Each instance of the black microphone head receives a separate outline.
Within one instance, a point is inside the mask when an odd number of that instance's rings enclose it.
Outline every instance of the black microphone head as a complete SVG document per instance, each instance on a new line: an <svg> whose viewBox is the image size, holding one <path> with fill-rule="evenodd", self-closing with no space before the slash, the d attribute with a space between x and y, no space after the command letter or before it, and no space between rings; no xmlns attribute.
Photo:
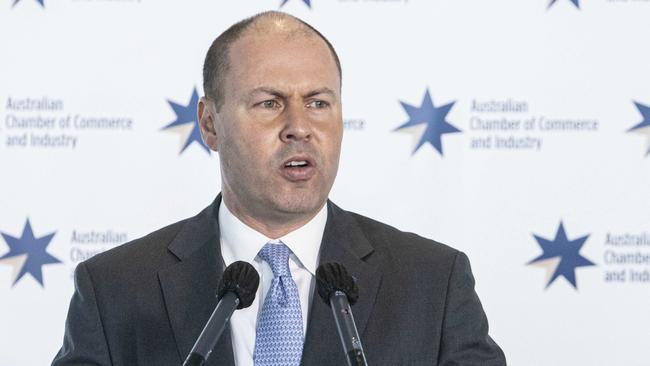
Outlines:
<svg viewBox="0 0 650 366"><path fill-rule="evenodd" d="M348 302L352 305L357 301L359 295L358 288L354 280L343 265L335 262L328 263L324 263L319 266L316 272L317 286L320 297L329 305L330 298L336 291L340 291L346 294L348 298Z"/></svg>
<svg viewBox="0 0 650 366"><path fill-rule="evenodd" d="M259 275L252 265L243 261L236 261L227 267L224 272L217 291L217 297L220 301L225 293L230 291L234 292L240 301L237 309L245 308L251 305L255 297L259 284Z"/></svg>

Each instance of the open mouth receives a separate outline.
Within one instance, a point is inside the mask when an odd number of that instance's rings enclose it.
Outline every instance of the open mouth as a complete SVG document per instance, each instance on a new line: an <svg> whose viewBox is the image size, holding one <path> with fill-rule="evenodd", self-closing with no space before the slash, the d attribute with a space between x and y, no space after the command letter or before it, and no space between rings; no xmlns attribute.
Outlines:
<svg viewBox="0 0 650 366"><path fill-rule="evenodd" d="M285 178L291 181L297 182L298 181L305 181L311 179L314 175L316 171L314 162L309 157L303 156L293 157L285 161L283 165L282 172Z"/></svg>
<svg viewBox="0 0 650 366"><path fill-rule="evenodd" d="M309 161L305 160L292 160L284 164L285 168L300 168L310 166L310 165Z"/></svg>

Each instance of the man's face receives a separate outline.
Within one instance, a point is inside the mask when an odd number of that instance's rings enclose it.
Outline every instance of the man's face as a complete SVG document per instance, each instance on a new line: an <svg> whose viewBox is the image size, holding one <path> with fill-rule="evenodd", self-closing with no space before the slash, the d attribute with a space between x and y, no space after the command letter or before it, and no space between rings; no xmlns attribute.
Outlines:
<svg viewBox="0 0 650 366"><path fill-rule="evenodd" d="M224 102L215 118L216 148L220 156L224 199L230 209L263 221L308 219L315 215L325 202L335 178L338 166L342 136L342 118L339 74L334 59L324 41L314 35L294 35L288 37L286 33L273 31L266 33L252 31L244 34L230 49L230 68L224 82Z"/></svg>

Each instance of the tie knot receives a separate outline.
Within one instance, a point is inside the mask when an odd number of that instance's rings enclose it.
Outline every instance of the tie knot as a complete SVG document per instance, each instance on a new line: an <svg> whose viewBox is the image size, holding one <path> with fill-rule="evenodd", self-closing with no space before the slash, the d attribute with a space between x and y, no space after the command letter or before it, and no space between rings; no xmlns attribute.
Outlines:
<svg viewBox="0 0 650 366"><path fill-rule="evenodd" d="M289 258L291 251L285 244L281 243L277 244L271 243L267 243L260 251L258 254L259 257L269 264L275 277L280 277L284 276L291 277L289 266Z"/></svg>

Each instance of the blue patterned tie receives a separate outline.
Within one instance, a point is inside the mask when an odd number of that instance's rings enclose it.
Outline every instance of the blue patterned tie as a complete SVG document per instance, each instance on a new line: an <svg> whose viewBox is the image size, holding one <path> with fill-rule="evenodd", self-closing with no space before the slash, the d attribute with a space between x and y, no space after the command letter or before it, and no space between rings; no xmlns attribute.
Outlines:
<svg viewBox="0 0 650 366"><path fill-rule="evenodd" d="M255 348L253 357L255 366L299 366L303 348L303 325L298 288L290 273L288 260L291 250L284 244L274 244L268 243L259 251L258 256L269 264L274 274L270 289L267 293L258 321L256 335Z"/></svg>

